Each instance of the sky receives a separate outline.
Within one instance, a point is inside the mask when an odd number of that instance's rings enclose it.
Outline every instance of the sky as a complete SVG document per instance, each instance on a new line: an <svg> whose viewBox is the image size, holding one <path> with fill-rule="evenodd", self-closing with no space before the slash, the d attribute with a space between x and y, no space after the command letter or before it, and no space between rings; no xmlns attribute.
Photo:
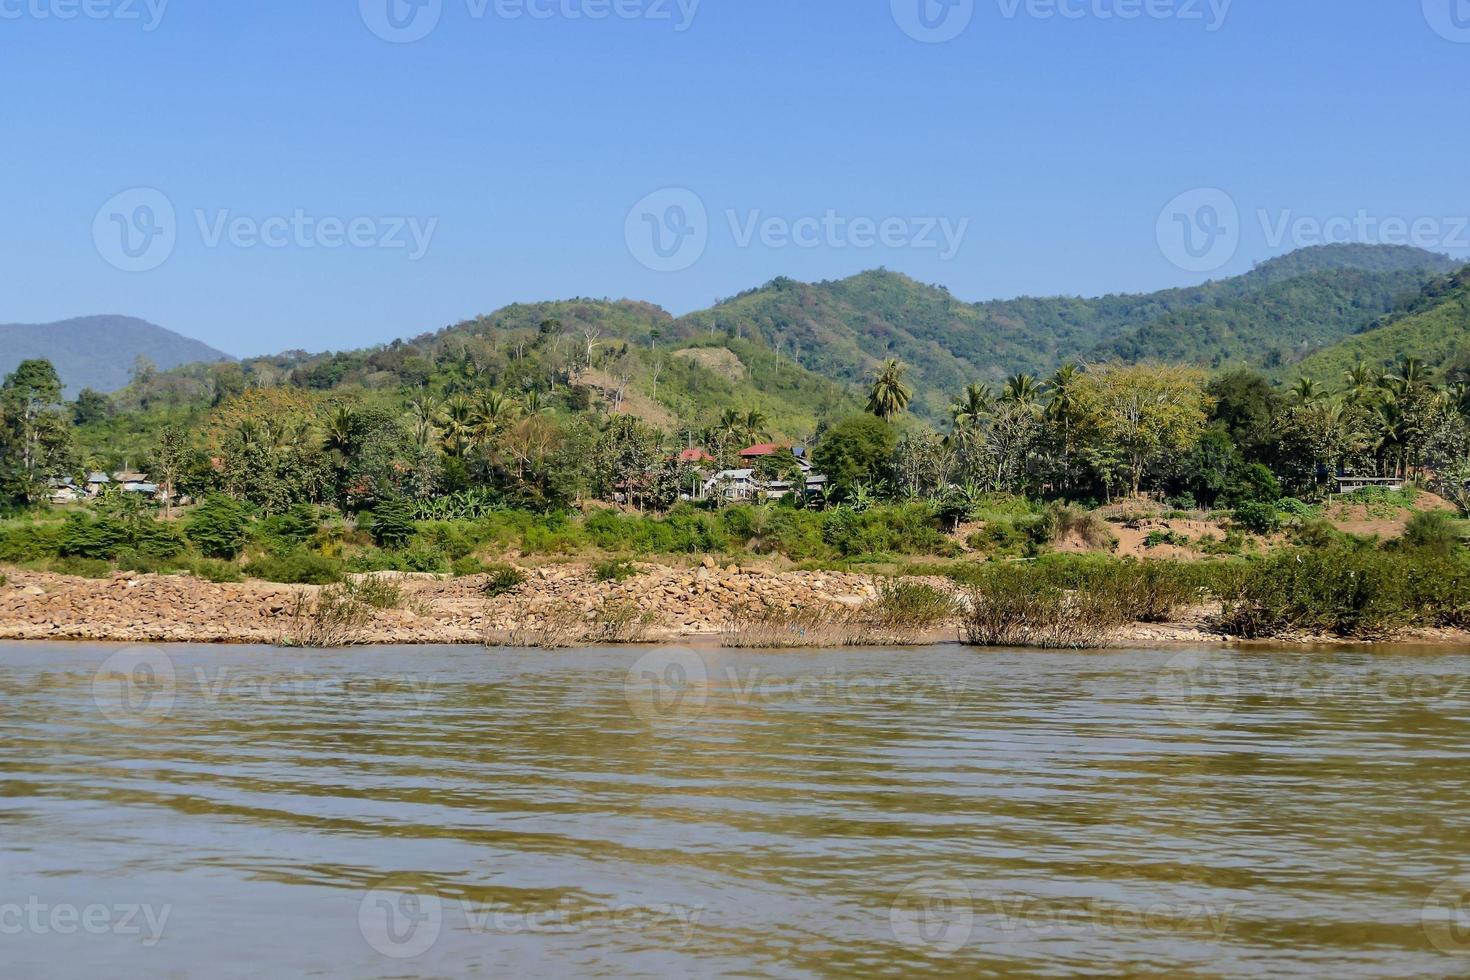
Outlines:
<svg viewBox="0 0 1470 980"><path fill-rule="evenodd" d="M974 299L1152 290L1235 274L1293 247L1345 240L1417 244L1470 260L1470 133L1463 100L1470 75L1470 0L463 0L0 0L0 322L43 322L103 312L139 316L237 355L360 347L433 330L514 302L582 296L644 299L681 314L784 275L813 282L883 266Z"/></svg>

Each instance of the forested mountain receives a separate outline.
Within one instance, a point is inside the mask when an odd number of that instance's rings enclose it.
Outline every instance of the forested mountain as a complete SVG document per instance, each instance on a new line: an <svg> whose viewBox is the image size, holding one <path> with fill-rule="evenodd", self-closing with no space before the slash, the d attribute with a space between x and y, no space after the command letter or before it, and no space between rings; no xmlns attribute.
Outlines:
<svg viewBox="0 0 1470 980"><path fill-rule="evenodd" d="M783 278L677 321L675 328L683 336L751 337L825 376L860 382L884 359L895 356L909 365L920 409L933 416L942 411L951 393L974 380L997 382L1019 371L1045 375L1070 358L1088 361L1164 359L1215 367L1235 364L1271 368L1289 364L1362 329L1412 300L1433 277L1455 268L1448 258L1418 249L1387 246L1344 245L1305 249L1266 263L1242 276L1194 287L1135 295L1032 298L966 303L945 291L881 269L838 281L806 284Z"/></svg>
<svg viewBox="0 0 1470 980"><path fill-rule="evenodd" d="M92 316L45 324L20 324L0 325L0 375L12 371L23 359L40 358L50 361L56 369L70 398L84 388L110 393L128 386L137 359L142 356L162 371L195 362L216 362L232 358L210 346L139 319L121 316Z"/></svg>
<svg viewBox="0 0 1470 980"><path fill-rule="evenodd" d="M1293 372L1328 385L1339 385L1348 371L1361 361L1376 371L1409 356L1420 361L1432 371L1454 376L1445 380L1470 380L1470 265L1453 274L1436 279L1403 311L1346 340L1307 359Z"/></svg>

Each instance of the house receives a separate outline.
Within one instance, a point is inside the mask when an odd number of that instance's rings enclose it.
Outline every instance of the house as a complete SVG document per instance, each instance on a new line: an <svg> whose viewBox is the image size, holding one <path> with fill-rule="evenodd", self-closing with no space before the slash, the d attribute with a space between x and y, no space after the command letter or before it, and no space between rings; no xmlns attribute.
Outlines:
<svg viewBox="0 0 1470 980"><path fill-rule="evenodd" d="M695 499L718 499L726 501L736 501L757 499L778 500L790 494L794 488L794 481L777 480L763 481L757 476L753 468L723 470L705 481ZM827 484L827 476L806 472L803 483L805 493L820 494Z"/></svg>
<svg viewBox="0 0 1470 980"><path fill-rule="evenodd" d="M1338 476L1339 494L1349 494L1361 490L1373 488L1380 488L1391 491L1401 491L1404 487L1405 482L1404 478L1388 477Z"/></svg>
<svg viewBox="0 0 1470 980"><path fill-rule="evenodd" d="M804 471L810 471L811 467L804 447L770 443L761 443L749 447L741 451L739 455L742 461L753 464L756 460L785 451L790 451Z"/></svg>
<svg viewBox="0 0 1470 980"><path fill-rule="evenodd" d="M48 480L48 498L52 504L65 504L74 502L82 497L82 491L76 485L72 477Z"/></svg>
<svg viewBox="0 0 1470 980"><path fill-rule="evenodd" d="M85 491L88 496L94 497L105 491L112 483L111 479L105 472L93 472L88 475L85 484Z"/></svg>
<svg viewBox="0 0 1470 980"><path fill-rule="evenodd" d="M677 458L680 463L698 466L698 465L717 462L713 457L703 449L690 447L684 450L679 454Z"/></svg>

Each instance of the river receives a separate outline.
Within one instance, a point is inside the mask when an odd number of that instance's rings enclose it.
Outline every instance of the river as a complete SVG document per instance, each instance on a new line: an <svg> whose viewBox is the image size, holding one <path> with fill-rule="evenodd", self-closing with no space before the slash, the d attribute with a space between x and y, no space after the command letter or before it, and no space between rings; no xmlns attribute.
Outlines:
<svg viewBox="0 0 1470 980"><path fill-rule="evenodd" d="M1445 650L1127 651L1083 654L936 649L767 654L684 648L541 652L432 647L314 651L204 647L0 644L0 970L6 977L553 976L1453 976L1470 970L1470 655Z"/></svg>

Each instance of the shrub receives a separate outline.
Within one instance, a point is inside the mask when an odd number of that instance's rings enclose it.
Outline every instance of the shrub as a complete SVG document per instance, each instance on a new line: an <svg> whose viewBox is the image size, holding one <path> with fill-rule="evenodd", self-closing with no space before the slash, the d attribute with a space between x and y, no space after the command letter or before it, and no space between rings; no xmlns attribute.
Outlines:
<svg viewBox="0 0 1470 980"><path fill-rule="evenodd" d="M119 520L105 516L93 518L81 513L76 513L69 516L61 532L58 551L61 556L98 560L111 560L128 543L130 535L126 526Z"/></svg>
<svg viewBox="0 0 1470 980"><path fill-rule="evenodd" d="M224 495L211 495L184 520L184 533L205 557L232 560L238 557L245 544L250 522L250 510L246 504Z"/></svg>
<svg viewBox="0 0 1470 980"><path fill-rule="evenodd" d="M231 562L208 559L198 559L191 564L190 571L194 576L214 583L233 583L242 581L243 576L238 566Z"/></svg>
<svg viewBox="0 0 1470 980"><path fill-rule="evenodd" d="M470 555L452 560L450 567L450 573L457 578L467 577L486 573L490 567L476 556Z"/></svg>
<svg viewBox="0 0 1470 980"><path fill-rule="evenodd" d="M259 533L265 537L276 539L284 546L283 550L289 550L310 540L320 528L321 520L319 510L310 504L299 503L290 507L286 512L262 520L258 526Z"/></svg>
<svg viewBox="0 0 1470 980"><path fill-rule="evenodd" d="M630 562L625 559L609 559L593 565L593 577L600 582L616 582L620 583L638 575L638 569Z"/></svg>
<svg viewBox="0 0 1470 980"><path fill-rule="evenodd" d="M246 574L262 580L285 584L325 585L340 582L343 576L343 566L339 561L304 551L296 551L282 556L265 556L248 563L243 570Z"/></svg>
<svg viewBox="0 0 1470 980"><path fill-rule="evenodd" d="M372 608L381 610L402 608L406 604L407 595L401 586L387 578L379 575L368 575L358 580L345 582L342 587L346 594Z"/></svg>
<svg viewBox="0 0 1470 980"><path fill-rule="evenodd" d="M845 557L869 557L886 554L918 554L951 556L957 553L957 547L942 533L940 517L936 508L926 503L910 503L898 505L872 508L860 513L844 506L822 515L822 540Z"/></svg>
<svg viewBox="0 0 1470 980"><path fill-rule="evenodd" d="M1424 511L1415 514L1410 518L1400 539L1401 546L1447 553L1457 548L1463 540L1461 523L1444 511Z"/></svg>
<svg viewBox="0 0 1470 980"><path fill-rule="evenodd" d="M1079 649L1106 645L1124 621L1117 606L1103 597L1085 590L1069 591L1023 567L1003 565L991 568L981 582L970 588L963 632L967 643L979 646L1028 646L1052 649Z"/></svg>
<svg viewBox="0 0 1470 980"><path fill-rule="evenodd" d="M854 641L866 645L898 645L924 641L928 633L951 622L958 615L959 607L952 594L929 584L901 579L879 579L875 581L877 596L859 610L856 620L859 629Z"/></svg>
<svg viewBox="0 0 1470 980"><path fill-rule="evenodd" d="M59 556L61 538L65 525L57 523L38 524L27 521L10 525L0 529L0 561L15 563L42 560Z"/></svg>
<svg viewBox="0 0 1470 980"><path fill-rule="evenodd" d="M1343 546L1326 549L1295 549L1277 552L1254 564L1233 595L1226 596L1220 623L1225 632L1248 638L1267 638L1293 632L1324 634L1361 639L1383 639L1408 623L1411 617L1405 586L1408 568L1385 554L1365 547Z"/></svg>
<svg viewBox="0 0 1470 980"><path fill-rule="evenodd" d="M1282 496L1282 489L1279 482L1269 468L1258 462L1244 468L1232 482L1225 495L1227 503L1237 507L1250 503L1267 504L1274 505Z"/></svg>
<svg viewBox="0 0 1470 980"><path fill-rule="evenodd" d="M657 617L653 612L640 609L634 601L605 599L593 613L592 627L585 639L589 641L622 644L643 643L648 641L652 628L657 624Z"/></svg>
<svg viewBox="0 0 1470 980"><path fill-rule="evenodd" d="M1275 505L1257 502L1246 502L1237 507L1233 514L1233 520L1238 525L1251 533L1266 536L1279 532L1282 526L1281 517Z"/></svg>
<svg viewBox="0 0 1470 980"><path fill-rule="evenodd" d="M413 508L407 500L401 497L389 497L379 502L372 513L368 526L368 530L376 544L380 547L396 550L404 549L417 532Z"/></svg>
<svg viewBox="0 0 1470 980"><path fill-rule="evenodd" d="M98 559L70 557L59 559L51 563L50 570L58 574L95 579L101 579L108 578L112 572L112 567L108 562Z"/></svg>
<svg viewBox="0 0 1470 980"><path fill-rule="evenodd" d="M1060 541L1074 534L1089 548L1099 550L1111 550L1116 547L1117 541L1104 520L1097 514L1073 505L1059 503L1051 505L1046 514L1050 540Z"/></svg>
<svg viewBox="0 0 1470 980"><path fill-rule="evenodd" d="M526 579L525 575L518 569L509 565L502 564L489 566L486 570L488 578L481 590L485 595L492 598L508 594L520 586Z"/></svg>
<svg viewBox="0 0 1470 980"><path fill-rule="evenodd" d="M858 635L854 625L852 612L844 608L824 605L792 608L774 606L763 602L736 607L730 611L722 628L722 645L729 648L764 649L832 648L851 644Z"/></svg>

